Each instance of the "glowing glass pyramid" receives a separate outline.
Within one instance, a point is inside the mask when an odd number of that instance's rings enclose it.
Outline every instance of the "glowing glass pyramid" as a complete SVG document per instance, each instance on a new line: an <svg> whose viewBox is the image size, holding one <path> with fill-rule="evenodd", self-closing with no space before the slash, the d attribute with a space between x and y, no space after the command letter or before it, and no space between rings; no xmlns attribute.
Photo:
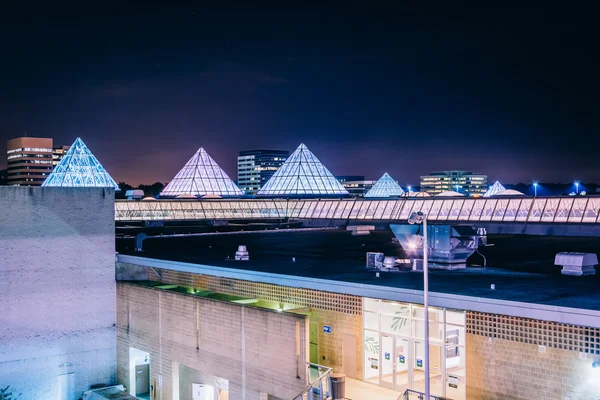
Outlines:
<svg viewBox="0 0 600 400"><path fill-rule="evenodd" d="M119 187L81 139L77 138L71 146L60 162L42 184L42 186L53 187L113 187L119 191Z"/></svg>
<svg viewBox="0 0 600 400"><path fill-rule="evenodd" d="M161 196L176 196L186 194L190 194L196 196L215 195L224 196L243 196L242 192L237 186L219 166L208 154L202 147L194 155L177 174L161 193Z"/></svg>
<svg viewBox="0 0 600 400"><path fill-rule="evenodd" d="M395 196L402 196L405 192L387 172L386 172L363 197L368 198L383 198Z"/></svg>
<svg viewBox="0 0 600 400"><path fill-rule="evenodd" d="M483 193L483 197L489 197L494 195L498 193L499 192L506 190L504 186L499 183L499 181L496 181L488 190L484 195Z"/></svg>
<svg viewBox="0 0 600 400"><path fill-rule="evenodd" d="M273 175L258 192L257 195L262 196L304 196L308 195L317 196L348 195L347 191L335 177L331 173L304 144L301 144L287 160Z"/></svg>

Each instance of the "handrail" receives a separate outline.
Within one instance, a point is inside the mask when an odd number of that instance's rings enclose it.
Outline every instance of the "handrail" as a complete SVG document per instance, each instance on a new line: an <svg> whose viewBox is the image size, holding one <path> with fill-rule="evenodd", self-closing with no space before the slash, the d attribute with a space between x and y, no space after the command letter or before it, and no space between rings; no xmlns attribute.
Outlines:
<svg viewBox="0 0 600 400"><path fill-rule="evenodd" d="M419 400L425 400L425 393L419 392L415 390L410 389L406 389L404 392L397 400L410 400L414 399ZM430 400L451 400L449 398L430 395Z"/></svg>
<svg viewBox="0 0 600 400"><path fill-rule="evenodd" d="M331 376L332 369L328 367L307 362L306 364L307 370L307 378L309 385L302 393L294 397L294 400L331 400ZM311 369L315 369L316 368L319 374L315 381L311 383Z"/></svg>

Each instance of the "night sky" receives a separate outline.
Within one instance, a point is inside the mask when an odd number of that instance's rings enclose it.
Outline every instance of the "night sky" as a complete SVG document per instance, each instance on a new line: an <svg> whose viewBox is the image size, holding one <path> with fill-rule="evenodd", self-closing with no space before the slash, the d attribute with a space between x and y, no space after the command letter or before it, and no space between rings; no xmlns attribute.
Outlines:
<svg viewBox="0 0 600 400"><path fill-rule="evenodd" d="M55 144L69 144L80 135L116 180L133 184L169 181L201 145L235 180L237 151L261 147L293 150L303 141L335 175L358 174L377 179L387 170L402 185L417 184L419 175L442 169L467 169L488 174L490 179L508 183L539 181L600 181L600 149L598 33L595 10L580 8L566 1L557 9L549 2L511 7L502 1L496 8L483 1L467 6L459 2L347 2L316 6L285 1L271 4L219 2L214 6L198 5L98 3L96 7L53 4L52 8L1 9L0 16L0 151L5 154L6 139L24 135L55 138ZM5 156L0 156L0 170L6 166Z"/></svg>

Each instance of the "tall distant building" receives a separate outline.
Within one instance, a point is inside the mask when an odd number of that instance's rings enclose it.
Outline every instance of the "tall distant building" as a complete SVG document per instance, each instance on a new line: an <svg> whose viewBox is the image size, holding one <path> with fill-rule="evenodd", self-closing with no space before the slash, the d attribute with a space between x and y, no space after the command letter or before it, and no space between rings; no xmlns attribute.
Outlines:
<svg viewBox="0 0 600 400"><path fill-rule="evenodd" d="M425 192L431 195L435 195L447 191L456 191L462 194L473 196L482 196L488 189L487 175L482 175L467 171L456 170L454 171L444 171L432 172L428 175L420 177L420 181L421 191Z"/></svg>
<svg viewBox="0 0 600 400"><path fill-rule="evenodd" d="M289 157L289 151L285 150L247 150L245 151L240 151L238 158L238 186L245 194L256 194L261 187L265 184Z"/></svg>
<svg viewBox="0 0 600 400"><path fill-rule="evenodd" d="M336 178L349 193L353 197L362 197L373 187L376 182L375 180L366 180L364 176L345 175L343 176L336 176Z"/></svg>
<svg viewBox="0 0 600 400"><path fill-rule="evenodd" d="M18 137L7 141L7 185L30 186L40 186L60 161L70 146L53 147L53 138Z"/></svg>

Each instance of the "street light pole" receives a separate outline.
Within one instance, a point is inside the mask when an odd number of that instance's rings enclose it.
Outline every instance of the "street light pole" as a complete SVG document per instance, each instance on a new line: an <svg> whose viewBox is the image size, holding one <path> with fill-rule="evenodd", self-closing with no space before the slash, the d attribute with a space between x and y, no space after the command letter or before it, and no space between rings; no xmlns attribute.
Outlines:
<svg viewBox="0 0 600 400"><path fill-rule="evenodd" d="M427 216L420 211L411 213L408 219L409 224L423 224L423 262L424 302L423 300L424 308L424 342L425 350L423 368L424 366L425 384L425 400L430 400L430 377L429 336L428 289L428 250L427 227Z"/></svg>
<svg viewBox="0 0 600 400"><path fill-rule="evenodd" d="M423 237L423 253L424 297L424 313L425 311L424 325L425 355L424 372L425 374L425 400L430 400L430 373L429 340L429 329L428 300L428 252L427 229L427 216L423 215L423 230L424 228Z"/></svg>

